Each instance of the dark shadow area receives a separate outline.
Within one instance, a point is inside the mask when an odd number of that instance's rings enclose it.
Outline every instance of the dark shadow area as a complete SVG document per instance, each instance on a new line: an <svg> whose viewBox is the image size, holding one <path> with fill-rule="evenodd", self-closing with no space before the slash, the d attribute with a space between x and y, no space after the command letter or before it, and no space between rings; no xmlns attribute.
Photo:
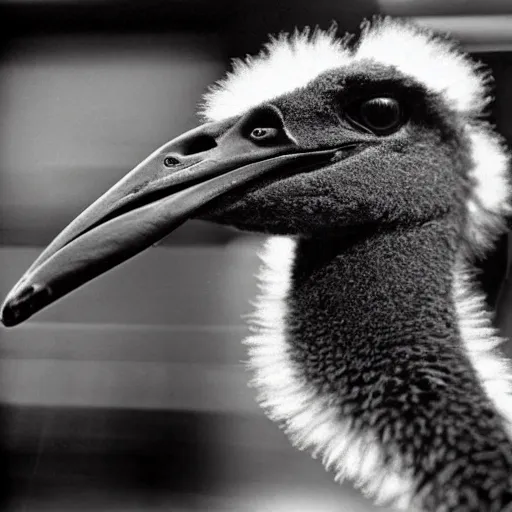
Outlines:
<svg viewBox="0 0 512 512"><path fill-rule="evenodd" d="M0 480L0 510L8 510L12 503L12 498L16 488L14 481L13 454L8 445L8 429L9 415L7 406L2 405L0 408Z"/></svg>
<svg viewBox="0 0 512 512"><path fill-rule="evenodd" d="M9 433L4 451L11 463L8 471L15 501L28 503L28 510L40 500L54 499L57 504L60 496L70 497L74 495L111 498L126 493L149 505L172 495L192 495L201 491L212 479L212 468L207 464L213 441L210 436L212 420L206 415L190 412L99 409L23 407L9 407L3 412L9 419Z"/></svg>

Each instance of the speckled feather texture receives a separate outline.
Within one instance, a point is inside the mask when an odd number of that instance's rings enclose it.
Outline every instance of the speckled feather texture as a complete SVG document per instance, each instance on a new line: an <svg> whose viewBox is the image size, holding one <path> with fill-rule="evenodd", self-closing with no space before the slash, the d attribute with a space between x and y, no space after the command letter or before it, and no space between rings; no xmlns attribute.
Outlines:
<svg viewBox="0 0 512 512"><path fill-rule="evenodd" d="M294 445L300 449L312 451L314 457L320 456L326 469L334 471L336 480L341 482L347 477L378 503L390 503L403 510L410 510L413 497L411 491L412 476L404 470L398 458L385 464L379 441L372 433L362 433L355 429L350 417L340 418L339 409L328 394L322 395L307 381L300 368L291 360L287 322L288 318L288 298L291 286L291 273L297 241L288 237L273 237L267 240L265 250L262 254L263 264L260 275L261 295L257 303L256 311L251 323L255 334L245 340L250 354L249 369L254 372L253 384L259 393L259 402L271 419L281 424Z"/></svg>
<svg viewBox="0 0 512 512"><path fill-rule="evenodd" d="M488 101L487 76L478 65L445 39L406 23L385 18L365 25L361 40L354 50L347 48L347 38L338 40L333 31L299 32L273 39L258 57L236 62L232 73L207 95L204 114L207 119L216 120L240 114L258 104L305 85L322 72L368 59L397 68L440 96L465 125L471 148L472 162L463 241L451 264L449 293L439 300L453 306L456 323L453 327L463 341L462 363L454 356L429 376L443 385L450 381L451 372L477 391L482 388L483 403L468 396L468 407L480 411L482 417L468 417L475 430L468 427L468 440L480 429L494 444L488 448L500 460L494 473L487 474L487 462L471 458L472 442L450 445L449 438L428 437L433 446L420 446L425 440L410 430L416 419L401 427L410 438L411 452L387 449L395 434L388 429L362 428L354 414L342 414L345 406L332 382L318 383L314 374L307 375L295 356L300 340L292 340L291 333L301 333L292 298L293 274L299 240L289 237L273 237L266 243L261 277L262 292L252 323L254 334L246 340L250 354L250 364L261 403L269 416L283 426L295 446L312 451L341 480L349 478L368 495L377 501L404 510L452 511L501 510L512 501L511 447L512 425L512 391L510 366L496 351L502 341L492 325L490 313L485 310L483 297L473 283L471 261L474 256L483 254L504 229L504 219L510 212L509 161L502 142L479 118ZM445 403L455 419L453 425L435 427L453 434L453 440L465 424L466 405L450 410L452 402ZM435 474L435 457L445 457L451 461L440 476ZM471 492L471 481L481 482L487 493L486 498ZM467 483L463 497L457 495L457 486L463 487ZM428 452L424 459L418 459L422 447ZM425 420L424 427L430 436L429 420ZM441 488L448 489L443 497L437 494ZM429 461L432 467L416 469ZM499 425L504 425L505 439L501 433ZM339 370L339 379L344 378L343 368ZM485 502L489 508L478 508ZM493 487L493 479L501 485Z"/></svg>
<svg viewBox="0 0 512 512"><path fill-rule="evenodd" d="M375 503L407 511L498 511L510 498L502 483L512 490L512 454L510 440L500 429L503 419L510 437L511 397L509 366L495 351L501 341L491 324L490 314L485 310L483 296L475 291L467 266L455 266L452 287L458 325L469 364L462 366L455 355L439 352L429 344L408 347L407 322L384 328L403 348L394 356L385 352L374 356L364 337L375 343L382 331L377 319L374 332L369 321L381 309L377 303L367 314L353 293L348 296L339 319L330 326L323 310L316 308L314 298L301 309L293 298L293 267L296 262L299 240L291 237L272 237L267 242L262 256L264 264L260 273L261 292L251 324L254 334L244 341L249 347L249 368L253 373L252 385L257 389L259 402L270 418L280 424L294 445L318 456L339 482L348 479ZM497 482L495 492L506 496L492 508L483 508L477 497L472 502L471 487L489 478L489 462L484 453L499 460L492 473ZM402 357L417 363L420 374L439 385L439 389L422 392L422 379L413 378ZM347 276L340 273L339 282L332 280L332 291L318 279L318 293L328 304ZM341 343L350 332L353 339L349 340L351 358L347 361L331 343ZM478 381L467 378L471 364L490 403L478 396ZM430 294L426 298L426 311L431 307L443 309L443 304ZM364 259L357 255L362 266L349 270L366 280ZM438 459L446 456L452 461L437 475ZM351 322L348 317L355 316L347 303L364 312ZM476 432L475 444L461 432L467 428L469 435ZM452 504L445 503L444 491L452 495ZM391 373L382 372L381 366L394 368ZM308 325L307 315L319 318ZM491 441L476 448L482 438ZM425 449L427 454L424 461L419 458ZM381 393L389 393L384 403ZM457 494L466 482L466 489Z"/></svg>

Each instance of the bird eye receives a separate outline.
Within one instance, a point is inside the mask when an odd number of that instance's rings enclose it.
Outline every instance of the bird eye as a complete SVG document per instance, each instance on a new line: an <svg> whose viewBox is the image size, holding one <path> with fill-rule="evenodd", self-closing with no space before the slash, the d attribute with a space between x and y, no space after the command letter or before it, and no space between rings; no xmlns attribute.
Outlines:
<svg viewBox="0 0 512 512"><path fill-rule="evenodd" d="M279 132L278 128L268 127L259 127L253 129L250 134L251 139L257 142L262 142L270 140L276 138Z"/></svg>
<svg viewBox="0 0 512 512"><path fill-rule="evenodd" d="M402 113L400 105L396 99L387 97L378 97L365 101L359 105L357 123L368 129L372 132L378 135L385 135L391 133L401 125L402 119Z"/></svg>

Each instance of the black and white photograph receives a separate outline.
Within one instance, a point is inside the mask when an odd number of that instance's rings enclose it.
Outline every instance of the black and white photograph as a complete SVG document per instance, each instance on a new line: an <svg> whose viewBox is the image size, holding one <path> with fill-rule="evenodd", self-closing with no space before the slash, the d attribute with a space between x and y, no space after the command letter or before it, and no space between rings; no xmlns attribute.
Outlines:
<svg viewBox="0 0 512 512"><path fill-rule="evenodd" d="M0 512L512 512L512 0L0 0Z"/></svg>

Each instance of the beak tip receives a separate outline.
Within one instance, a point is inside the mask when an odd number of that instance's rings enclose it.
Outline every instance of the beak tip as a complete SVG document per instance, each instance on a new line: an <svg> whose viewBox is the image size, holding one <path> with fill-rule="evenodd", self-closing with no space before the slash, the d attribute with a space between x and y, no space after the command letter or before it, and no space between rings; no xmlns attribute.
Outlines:
<svg viewBox="0 0 512 512"><path fill-rule="evenodd" d="M0 320L4 327L12 327L16 325L21 322L24 318L20 318L20 310L13 308L10 302L6 302L3 306L0 312Z"/></svg>
<svg viewBox="0 0 512 512"><path fill-rule="evenodd" d="M11 315L9 311L4 308L1 313L0 320L1 324L5 327L11 327L15 326L17 322L16 322L15 318Z"/></svg>
<svg viewBox="0 0 512 512"><path fill-rule="evenodd" d="M0 311L0 321L6 327L12 327L19 324L47 305L51 300L52 291L49 287L37 284L33 284L26 287L12 296L7 298Z"/></svg>

